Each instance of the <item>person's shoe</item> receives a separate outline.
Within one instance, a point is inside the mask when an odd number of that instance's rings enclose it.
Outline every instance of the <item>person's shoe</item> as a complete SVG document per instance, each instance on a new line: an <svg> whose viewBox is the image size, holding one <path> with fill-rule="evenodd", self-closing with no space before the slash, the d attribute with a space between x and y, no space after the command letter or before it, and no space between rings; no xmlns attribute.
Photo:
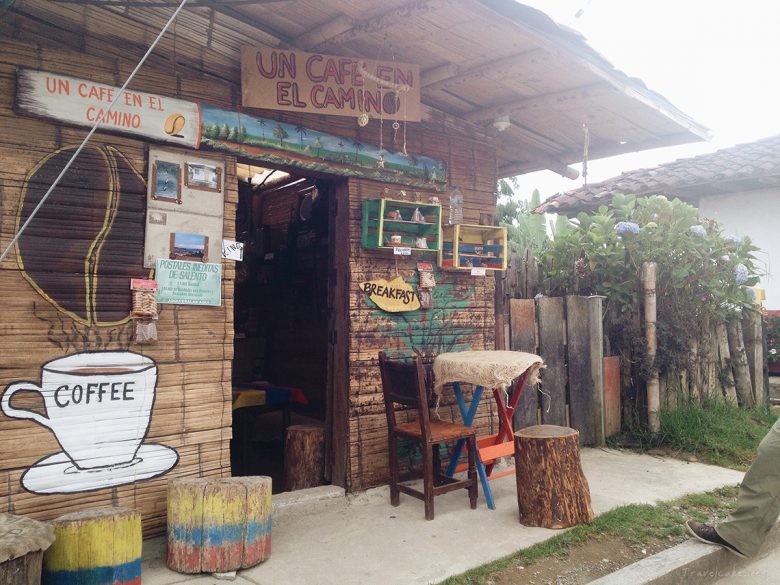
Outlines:
<svg viewBox="0 0 780 585"><path fill-rule="evenodd" d="M718 534L713 526L693 520L686 521L686 529L692 536L705 543L721 546L736 555L742 558L747 558L747 555L743 554L735 547L725 540Z"/></svg>

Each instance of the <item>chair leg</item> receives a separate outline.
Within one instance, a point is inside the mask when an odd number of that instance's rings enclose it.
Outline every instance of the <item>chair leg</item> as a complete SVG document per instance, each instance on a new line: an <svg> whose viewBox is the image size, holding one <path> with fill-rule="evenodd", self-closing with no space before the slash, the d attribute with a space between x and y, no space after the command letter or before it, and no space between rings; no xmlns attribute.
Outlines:
<svg viewBox="0 0 780 585"><path fill-rule="evenodd" d="M438 486L443 484L443 480L441 468L440 448L440 444L434 444L431 446L433 457L433 469L434 485Z"/></svg>
<svg viewBox="0 0 780 585"><path fill-rule="evenodd" d="M388 435L389 460L390 470L390 493L391 505L396 507L400 505L400 493L398 488L399 480L399 468L397 448L397 438L391 430Z"/></svg>
<svg viewBox="0 0 780 585"><path fill-rule="evenodd" d="M424 492L425 516L426 520L434 520L433 467L433 463L432 446L423 444L421 449L423 457L423 470Z"/></svg>
<svg viewBox="0 0 780 585"><path fill-rule="evenodd" d="M478 496L478 485L476 469L476 459L477 455L476 448L476 439L472 437L467 441L468 445L468 478L470 482L468 490L471 509L476 509Z"/></svg>

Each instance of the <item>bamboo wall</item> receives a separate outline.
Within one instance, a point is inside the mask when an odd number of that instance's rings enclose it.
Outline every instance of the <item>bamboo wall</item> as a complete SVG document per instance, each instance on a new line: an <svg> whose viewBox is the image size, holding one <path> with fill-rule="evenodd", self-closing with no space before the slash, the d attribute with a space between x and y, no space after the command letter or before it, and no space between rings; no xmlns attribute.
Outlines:
<svg viewBox="0 0 780 585"><path fill-rule="evenodd" d="M50 360L84 351L127 350L153 358L159 370L150 430L143 444L161 444L178 452L179 463L166 475L132 484L71 494L36 495L23 489L19 478L40 459L62 451L50 430L30 421L0 416L0 509L49 520L64 513L111 502L140 509L146 534L162 531L165 520L165 487L170 477L189 476L221 477L230 475L231 397L233 262L223 263L222 307L161 306L157 344L140 346L132 342L133 326L127 322L130 306L129 277L149 277L141 262L143 253L147 143L113 135L97 134L64 182L70 188L57 190L38 217L56 228L28 236L24 248L26 273L22 272L13 251L0 267L0 292L3 298L3 315L0 322L0 390L18 379L41 383L41 365ZM4 249L15 232L20 200L28 174L53 153L64 148L60 163L76 148L86 131L13 114L15 67L21 65L109 83L117 82L116 73L130 68L124 64L34 44L4 41L0 45L0 124L5 130L0 136L0 157L5 162L0 170L0 244ZM237 197L234 160L226 159L224 237L232 238ZM84 287L84 257L99 235L105 236L97 263L88 269L96 294L93 311L88 311ZM177 94L177 81L168 75L146 71L137 87L167 96ZM51 179L52 162L31 176L26 193L40 197ZM41 398L27 392L14 396L14 406L40 408ZM107 202L112 200L118 207L107 234L103 224ZM198 83L182 83L194 95ZM47 298L60 304L60 311Z"/></svg>
<svg viewBox="0 0 780 585"><path fill-rule="evenodd" d="M152 357L160 369L149 440L172 447L180 456L179 464L165 476L134 484L73 495L33 495L20 488L20 475L37 460L60 450L50 431L30 421L0 417L0 507L47 520L66 512L109 502L140 507L146 535L162 530L165 516L164 488L169 478L184 475L229 476L230 388L233 341L233 265L223 263L223 305L218 308L163 306L158 325L160 340L156 345L143 347L132 344L130 324L105 327L76 322L56 309L25 280L13 255L2 264L0 278L4 315L0 323L0 388L16 380L40 381L42 362L61 356L92 349L128 349ZM434 253L396 260L390 254L362 250L359 240L361 200L381 196L385 184L351 179L336 223L348 238L339 268L347 324L336 324L348 334L339 341L348 365L341 370L347 387L336 377L333 414L335 455L334 482L354 490L381 484L387 481L386 433L377 360L379 349L431 354L458 349L495 348L494 279L437 270L433 309L395 316L375 309L356 285L365 280L394 276L396 267L409 283L416 284L415 262L424 258L436 262ZM0 24L0 42L0 115L5 132L0 135L2 219L0 241L4 246L15 231L15 221L25 176L37 163L57 149L80 142L85 130L13 114L15 67L19 65L119 86L133 68L136 48L129 48L128 58L106 39L90 34L52 34L51 23L9 11ZM478 224L480 210L494 212L496 171L494 152L472 129L436 112L428 112L427 122L393 132L389 123L372 123L364 129L347 118L261 112L266 116L370 143L444 159L451 183L460 185L465 198L464 221ZM175 64L155 61L137 74L132 89L237 109L240 79L225 80L201 74L197 60L183 59ZM127 175L145 181L148 143L98 132L93 141L96 146L116 149L118 159L127 160ZM142 203L145 191L137 187L124 196L136 209L115 224L128 233L120 248L134 256L143 248ZM225 238L233 237L237 197L233 158L226 158ZM112 289L112 307L120 313L128 300L127 276L120 271ZM495 430L494 406L485 400L476 420L481 430ZM117 263L105 256L101 270L107 274L125 264L124 252L117 251ZM457 408L444 404L442 415L457 418ZM447 194L438 193L444 204L445 218ZM389 186L394 196L399 187Z"/></svg>

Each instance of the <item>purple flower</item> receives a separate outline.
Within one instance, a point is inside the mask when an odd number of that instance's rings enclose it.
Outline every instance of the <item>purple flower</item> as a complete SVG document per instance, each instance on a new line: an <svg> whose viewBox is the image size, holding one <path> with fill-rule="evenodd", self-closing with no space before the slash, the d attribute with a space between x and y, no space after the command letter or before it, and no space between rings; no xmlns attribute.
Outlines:
<svg viewBox="0 0 780 585"><path fill-rule="evenodd" d="M745 283L748 279L748 270L745 265L740 263L734 267L734 280L736 284L741 285Z"/></svg>
<svg viewBox="0 0 780 585"><path fill-rule="evenodd" d="M737 244L740 242L740 238L733 234L731 234L724 237L725 241L730 243Z"/></svg>
<svg viewBox="0 0 780 585"><path fill-rule="evenodd" d="M639 225L633 222L621 221L616 224L614 229L617 234L621 236L628 234L637 234L641 231Z"/></svg>
<svg viewBox="0 0 780 585"><path fill-rule="evenodd" d="M700 225L694 225L689 228L689 231L693 234L697 236L702 237L706 236L706 229L704 226Z"/></svg>

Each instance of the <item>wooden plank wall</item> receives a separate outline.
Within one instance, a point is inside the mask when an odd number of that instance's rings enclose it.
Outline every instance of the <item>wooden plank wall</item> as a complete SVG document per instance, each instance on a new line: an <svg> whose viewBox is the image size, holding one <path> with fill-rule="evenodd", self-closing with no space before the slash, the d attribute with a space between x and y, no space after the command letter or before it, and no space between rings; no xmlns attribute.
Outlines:
<svg viewBox="0 0 780 585"><path fill-rule="evenodd" d="M13 252L0 267L0 292L3 297L3 315L0 321L0 389L17 380L41 381L41 365L48 360L84 351L126 349L152 357L159 369L157 391L146 444L157 443L175 450L180 458L175 468L164 476L134 484L76 494L35 495L22 488L19 477L39 459L61 451L51 432L42 426L0 414L0 509L49 520L67 512L112 502L140 509L146 535L161 532L165 525L165 488L169 477L184 476L224 477L230 475L229 441L231 436L230 396L234 263L223 263L222 307L163 306L158 323L159 342L142 346L132 343L132 325L97 326L87 320L82 324L58 310L42 296L22 274ZM48 247L43 239L29 250L38 252L32 262L36 269L32 281L80 314L84 314L84 298L68 293L80 278L73 272L79 252L88 249L105 214L93 214L95 208L103 209L108 199L108 183L100 178L112 172L106 165L117 165L119 211L104 243L97 272L98 307L108 320L118 321L129 313L129 276L145 277L150 273L135 261L142 256L143 246L147 145L140 141L97 133L79 169L84 173L72 183L74 201L94 201L94 207L60 208L61 230L52 230ZM28 172L56 150L79 144L86 131L15 115L12 110L17 64L114 84L130 65L38 44L4 41L0 46L0 124L5 130L0 136L0 157L5 162L0 170L0 246L5 247L14 233L23 186ZM235 230L236 181L234 160L226 159L224 236L231 239ZM165 95L178 94L176 77L146 71L136 88ZM229 89L213 87L212 98L230 95ZM33 405L41 401L29 395L14 403ZM40 216L50 222L58 221L51 208ZM193 85L185 81L179 85L191 94Z"/></svg>
<svg viewBox="0 0 780 585"><path fill-rule="evenodd" d="M366 250L360 247L361 204L363 200L381 197L384 185L370 181L351 180L349 193L350 277L352 288L349 293L350 333L349 471L351 489L361 489L384 483L388 480L386 425L377 358L380 349L401 356L417 353L431 357L443 352L473 349L495 349L495 280L492 276L474 277L470 273L435 270L436 286L433 292L433 308L409 313L388 314L377 309L356 286L361 282L383 278L389 280L399 273L414 287L418 284L416 261L429 259L436 268L437 257L433 252L406 257L394 257L391 252ZM460 185L464 195L464 223L478 223L480 210L494 212L495 166L492 150L479 143L450 136L443 125L440 132L425 130L411 133L410 139L423 147L422 154L444 159L452 184ZM484 399L475 421L481 432L495 432L496 418L492 401ZM460 420L451 392L446 391L439 413L446 420ZM446 219L448 195L440 196L443 206L442 215ZM423 201L431 194L422 192L420 196ZM389 195L398 198L395 189Z"/></svg>
<svg viewBox="0 0 780 585"><path fill-rule="evenodd" d="M545 365L540 374L541 382L538 388L527 388L518 405L514 419L515 428L521 428L539 423L573 427L580 431L580 443L591 445L604 443L603 395L604 391L601 310L601 298L568 296L564 298L509 299L510 331L510 347L514 350L536 353L543 358Z"/></svg>

